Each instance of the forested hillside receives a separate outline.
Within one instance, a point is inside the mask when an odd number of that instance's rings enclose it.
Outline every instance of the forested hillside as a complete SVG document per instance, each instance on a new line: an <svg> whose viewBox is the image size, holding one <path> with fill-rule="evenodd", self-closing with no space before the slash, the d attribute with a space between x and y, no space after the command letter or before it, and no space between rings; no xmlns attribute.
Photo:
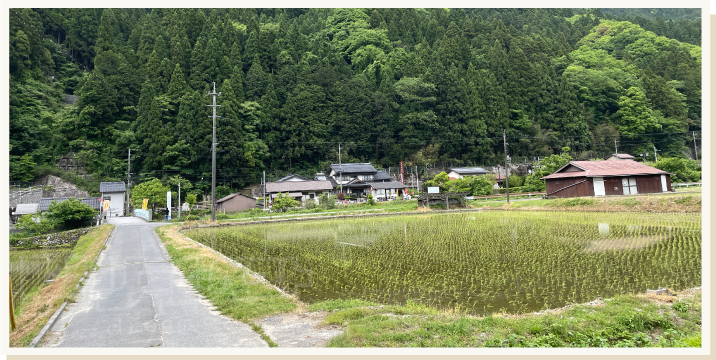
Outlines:
<svg viewBox="0 0 716 360"><path fill-rule="evenodd" d="M643 27L597 10L546 9L35 9L10 9L10 158L12 180L32 180L36 165L55 163L59 157L72 151L80 155L86 170L104 179L126 179L128 147L132 149L132 172L138 177L182 175L201 187L210 183L211 162L211 97L206 95L214 81L219 92L217 164L219 179L236 187L258 181L260 174L313 173L338 160L339 143L343 162L369 161L381 167L396 166L400 160L416 166L443 161L455 165L495 165L503 161L503 127L506 131L510 156L531 158L558 153L567 145L576 157L600 156L614 151L615 139L621 151L637 154L659 148L660 156L693 157L692 132L701 130L701 73L700 20L686 18L655 25L643 17ZM80 99L72 106L63 104L64 94L76 94Z"/></svg>

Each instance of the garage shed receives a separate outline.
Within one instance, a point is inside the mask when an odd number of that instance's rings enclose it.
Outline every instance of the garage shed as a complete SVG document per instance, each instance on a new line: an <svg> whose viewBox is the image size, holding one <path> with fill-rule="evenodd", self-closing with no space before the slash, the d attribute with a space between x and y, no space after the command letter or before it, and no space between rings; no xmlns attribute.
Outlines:
<svg viewBox="0 0 716 360"><path fill-rule="evenodd" d="M619 161L572 161L548 176L542 178L546 183L546 196L561 197L571 197L617 195L629 195L672 191L669 173L631 160L621 160Z"/></svg>

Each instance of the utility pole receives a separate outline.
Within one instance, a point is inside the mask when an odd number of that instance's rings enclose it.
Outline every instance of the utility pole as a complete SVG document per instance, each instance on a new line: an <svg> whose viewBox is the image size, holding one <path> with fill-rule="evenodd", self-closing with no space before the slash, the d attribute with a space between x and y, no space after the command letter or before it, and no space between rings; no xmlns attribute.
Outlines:
<svg viewBox="0 0 716 360"><path fill-rule="evenodd" d="M417 182L417 186L416 195L417 197L417 195L420 190L419 179L418 166L415 166L415 170Z"/></svg>
<svg viewBox="0 0 716 360"><path fill-rule="evenodd" d="M697 162L697 165L699 165L698 155L697 150L695 136L695 131L692 131L693 141L694 139L694 144L695 158Z"/></svg>
<svg viewBox="0 0 716 360"><path fill-rule="evenodd" d="M617 146L617 142L618 142L615 138L614 143L615 141L615 157L616 155L617 154L618 154Z"/></svg>
<svg viewBox="0 0 716 360"><path fill-rule="evenodd" d="M657 151L657 150L654 145L653 145L655 157L655 161L658 162Z"/></svg>
<svg viewBox="0 0 716 360"><path fill-rule="evenodd" d="M342 181L343 175L342 165L341 158L341 143L339 143L339 167L341 172L339 176L340 186L341 193L345 193L343 191L343 179Z"/></svg>
<svg viewBox="0 0 716 360"><path fill-rule="evenodd" d="M213 113L212 117L213 121L213 127L212 150L212 183L211 190L212 188L211 202L212 200L211 209L211 221L214 222L215 220L215 207L216 201L215 197L216 173L216 117L216 107L221 105L216 105L216 97L221 95L221 93L216 93L215 88L215 82L213 82L213 92L206 94L213 96L213 104L208 106L212 107Z"/></svg>
<svg viewBox="0 0 716 360"><path fill-rule="evenodd" d="M179 180L178 187L178 202L177 200L178 206L178 217L176 218L180 219L181 217L181 205L182 207L181 198L181 183Z"/></svg>
<svg viewBox="0 0 716 360"><path fill-rule="evenodd" d="M265 171L263 171L263 194L264 205L263 207L265 211L266 209L267 204L266 197L266 186L265 175Z"/></svg>
<svg viewBox="0 0 716 360"><path fill-rule="evenodd" d="M128 160L127 181L127 197L126 210L125 215L129 215L130 209L130 203L131 199L130 194L130 170L131 154L131 150L132 149L128 148Z"/></svg>
<svg viewBox="0 0 716 360"><path fill-rule="evenodd" d="M506 131L507 130L503 129L503 138L505 157L505 180L507 199L507 204L509 204L509 183L508 179L509 171L507 160L507 148L506 135Z"/></svg>

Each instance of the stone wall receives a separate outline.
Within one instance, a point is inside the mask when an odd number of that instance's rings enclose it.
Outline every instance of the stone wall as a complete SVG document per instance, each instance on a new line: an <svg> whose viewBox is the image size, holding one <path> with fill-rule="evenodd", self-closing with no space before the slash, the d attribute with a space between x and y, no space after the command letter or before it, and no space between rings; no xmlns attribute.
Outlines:
<svg viewBox="0 0 716 360"><path fill-rule="evenodd" d="M11 242L11 246L21 246L30 243L33 245L46 246L53 246L70 244L78 240L82 236L94 229L93 227L89 227L62 232L28 238L24 239L20 239L15 243Z"/></svg>
<svg viewBox="0 0 716 360"><path fill-rule="evenodd" d="M82 198L86 198L90 197L89 193L85 191L79 189L73 184L64 181L60 178L52 175L48 175L44 180L43 178L43 184L49 186L53 186L55 190L51 191L45 191L44 197L67 197Z"/></svg>

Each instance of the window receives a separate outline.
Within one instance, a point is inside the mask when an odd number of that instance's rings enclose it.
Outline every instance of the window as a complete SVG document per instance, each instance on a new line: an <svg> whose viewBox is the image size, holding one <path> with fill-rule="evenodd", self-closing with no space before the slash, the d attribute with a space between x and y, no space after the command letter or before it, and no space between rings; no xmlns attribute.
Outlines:
<svg viewBox="0 0 716 360"><path fill-rule="evenodd" d="M103 200L106 200L111 201L111 196L105 196L104 195Z"/></svg>

